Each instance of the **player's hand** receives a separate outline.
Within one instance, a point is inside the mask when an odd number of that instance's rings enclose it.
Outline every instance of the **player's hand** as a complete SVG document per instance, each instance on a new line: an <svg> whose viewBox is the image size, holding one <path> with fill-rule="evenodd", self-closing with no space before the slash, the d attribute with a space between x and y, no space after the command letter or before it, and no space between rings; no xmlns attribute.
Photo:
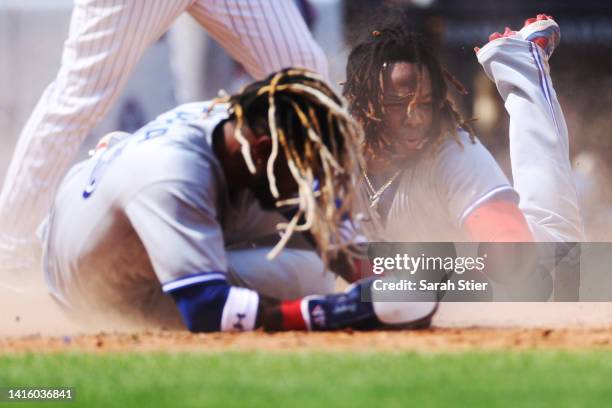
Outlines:
<svg viewBox="0 0 612 408"><path fill-rule="evenodd" d="M324 296L310 296L302 299L302 312L305 316L309 330L315 331L334 330L349 328L360 330L387 329L416 329L429 327L433 315L437 307L437 303L434 299L430 302L372 302L372 284L377 278L366 278L352 285L343 293Z"/></svg>
<svg viewBox="0 0 612 408"><path fill-rule="evenodd" d="M331 271L342 278L349 283L353 283L363 278L372 276L372 266L368 256L368 243L364 242L362 243L352 244L347 249L347 251L337 252L329 261L329 267Z"/></svg>
<svg viewBox="0 0 612 408"><path fill-rule="evenodd" d="M258 319L258 325L269 331L305 330L316 331L339 330L350 328L357 330L392 329L417 329L429 327L431 319L437 308L437 299L427 301L421 297L418 302L400 302L372 301L372 286L374 281L380 278L365 278L350 286L343 293L327 295L314 295L291 301L270 301L261 303Z"/></svg>

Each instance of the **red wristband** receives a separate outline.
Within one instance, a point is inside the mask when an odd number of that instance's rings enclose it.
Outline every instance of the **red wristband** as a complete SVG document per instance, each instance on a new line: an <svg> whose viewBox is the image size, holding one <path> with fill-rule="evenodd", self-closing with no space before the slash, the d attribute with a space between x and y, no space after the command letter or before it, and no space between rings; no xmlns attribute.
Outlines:
<svg viewBox="0 0 612 408"><path fill-rule="evenodd" d="M301 306L302 299L296 299L298 300L286 301L281 302L282 326L283 330L306 330L307 328L306 324L302 315Z"/></svg>

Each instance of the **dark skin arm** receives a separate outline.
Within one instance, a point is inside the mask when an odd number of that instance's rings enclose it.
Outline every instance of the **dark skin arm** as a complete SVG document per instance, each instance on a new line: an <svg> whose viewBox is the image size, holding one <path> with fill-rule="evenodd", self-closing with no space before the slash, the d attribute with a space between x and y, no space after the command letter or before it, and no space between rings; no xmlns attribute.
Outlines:
<svg viewBox="0 0 612 408"><path fill-rule="evenodd" d="M282 322L281 301L266 296L260 295L260 300L255 327L259 328L260 327L267 331L278 331L282 330Z"/></svg>
<svg viewBox="0 0 612 408"><path fill-rule="evenodd" d="M517 205L513 202L502 200L491 200L475 210L466 220L463 227L473 242L480 242L479 253L488 255L485 274L498 282L509 283L525 280L534 269L537 261L534 246L529 244L533 242L533 237L523 214Z"/></svg>

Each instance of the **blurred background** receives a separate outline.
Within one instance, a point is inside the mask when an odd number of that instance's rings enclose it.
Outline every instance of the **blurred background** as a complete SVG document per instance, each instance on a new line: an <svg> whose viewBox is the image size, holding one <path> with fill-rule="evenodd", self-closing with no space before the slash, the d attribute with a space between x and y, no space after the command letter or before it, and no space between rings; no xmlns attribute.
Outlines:
<svg viewBox="0 0 612 408"><path fill-rule="evenodd" d="M505 26L520 28L525 19L542 12L553 15L562 28L562 42L551 61L551 72L570 132L571 154L588 240L612 242L612 1L582 0L514 1L490 0L486 2L473 0L295 0L314 35L329 59L332 83L339 92L350 47L388 15L405 15L407 23L429 35L445 65L469 89L469 95L462 96L453 91L453 99L464 115L476 118L475 126L482 141L492 151L510 178L507 135L508 118L494 86L485 76L474 55L473 48L485 44L490 33L503 30ZM115 130L133 131L157 115L181 103L213 98L220 88L232 93L250 80L240 65L234 62L189 15L184 15L145 55L133 74L125 91L104 121L94 130L81 150L80 159L107 132ZM59 68L63 43L67 36L73 0L0 0L0 167L0 181L4 176L17 138L36 102Z"/></svg>

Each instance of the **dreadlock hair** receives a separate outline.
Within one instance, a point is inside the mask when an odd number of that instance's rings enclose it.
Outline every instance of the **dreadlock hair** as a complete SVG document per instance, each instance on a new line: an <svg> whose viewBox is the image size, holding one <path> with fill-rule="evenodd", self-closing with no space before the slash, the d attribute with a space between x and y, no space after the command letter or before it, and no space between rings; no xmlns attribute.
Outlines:
<svg viewBox="0 0 612 408"><path fill-rule="evenodd" d="M376 157L385 157L394 152L393 143L385 134L383 120L385 112L382 102L383 96L382 71L390 64L396 62L414 63L429 71L431 82L433 114L432 125L427 135L434 139L435 146L439 146L445 137L452 137L459 145L463 145L457 135L457 127L465 129L470 135L470 140L474 143L474 132L469 122L463 119L447 97L447 81L451 82L461 93L468 94L462 84L444 68L422 35L408 30L401 24L396 23L374 31L351 51L348 59L346 77L343 89L343 94L349 103L351 113L364 128L366 145L365 150L367 154ZM422 78L420 74L415 95L408 106L408 112L412 109L418 96Z"/></svg>
<svg viewBox="0 0 612 408"><path fill-rule="evenodd" d="M350 116L345 102L337 96L319 75L303 69L288 68L247 86L237 94L218 98L214 103L228 103L231 117L236 120L235 137L240 142L242 155L251 173L255 173L255 167L251 156L249 143L240 131L244 123L252 129L260 128L264 125L272 139L272 150L267 163L267 173L271 195L278 199L279 194L273 169L281 148L284 153L290 172L298 186L298 198L277 201L277 207L297 206L297 211L288 223L277 224L282 237L268 255L268 259L272 259L282 250L294 231L310 231L326 264L328 255L339 249L343 249L339 227L341 219L352 212L352 195L363 160L361 152L363 133L358 123Z"/></svg>

